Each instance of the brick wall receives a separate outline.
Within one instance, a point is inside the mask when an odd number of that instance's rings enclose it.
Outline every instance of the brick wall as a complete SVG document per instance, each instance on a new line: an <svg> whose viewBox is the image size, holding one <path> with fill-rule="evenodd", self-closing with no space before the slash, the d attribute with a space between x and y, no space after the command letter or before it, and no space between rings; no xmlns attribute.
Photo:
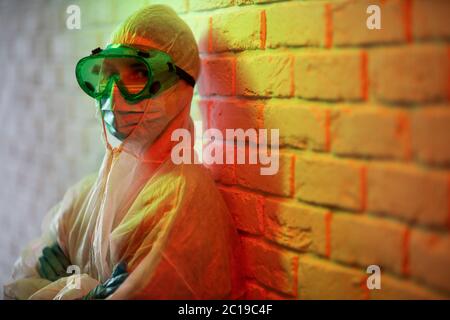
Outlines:
<svg viewBox="0 0 450 320"><path fill-rule="evenodd" d="M395 298L448 298L450 293L450 254L449 221L450 171L449 45L450 29L447 18L450 11L450 2L410 0L362 1L211 1L191 2L180 10L197 33L201 51L203 72L199 90L200 106L209 128L279 128L281 145L280 170L275 176L260 176L257 165L216 165L212 167L219 186L236 220L247 254L249 298L290 298L295 299L328 298L378 299ZM382 273L382 290L368 290L365 284L368 274L365 269L372 264L380 265ZM366 29L367 8L370 3L381 6L382 31Z"/></svg>
<svg viewBox="0 0 450 320"><path fill-rule="evenodd" d="M100 129L95 121L93 104L77 86L73 74L76 61L97 46L104 46L107 37L116 24L142 5L159 2L170 4L192 28L198 41L202 60L202 73L191 114L209 128L263 128L280 130L280 171L274 176L261 176L258 165L216 165L209 167L237 223L245 250L248 298L287 299L336 298L372 299L401 298L450 298L450 135L449 26L450 2L444 0L266 1L262 0L74 1L39 0L27 4L10 1L0 2L0 37L2 44L0 64L8 79L1 88L0 112L4 120L0 171L4 182L0 196L0 283L7 279L13 260L26 242L39 234L38 225L46 211L61 197L67 187L88 173L97 169L102 155ZM382 30L376 31L365 28L368 4L379 4L382 11ZM66 9L70 3L81 7L82 30L69 30L65 27ZM382 271L382 290L368 290L366 267L378 264Z"/></svg>

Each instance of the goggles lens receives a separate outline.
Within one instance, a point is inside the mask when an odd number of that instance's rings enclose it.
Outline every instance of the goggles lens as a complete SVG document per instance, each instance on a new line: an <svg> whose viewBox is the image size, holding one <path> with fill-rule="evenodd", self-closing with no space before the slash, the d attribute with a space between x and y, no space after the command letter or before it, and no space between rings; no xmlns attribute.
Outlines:
<svg viewBox="0 0 450 320"><path fill-rule="evenodd" d="M90 96L96 99L101 99L109 93L114 83L116 83L118 88L125 99L131 102L139 101L146 98L150 98L155 96L174 85L181 78L194 88L195 82L193 77L174 64L170 56L163 52L156 50L151 50L146 52L130 47L122 45L109 45L104 51L99 48L92 51L92 55L81 59L76 66L76 77L79 84L84 91Z"/></svg>
<svg viewBox="0 0 450 320"><path fill-rule="evenodd" d="M88 95L95 97L101 96L110 85L112 85L112 80L116 81L120 89L126 93L134 95L142 92L148 83L150 76L150 72L145 64L140 60L128 57L93 57L82 62L79 67L79 80L81 85Z"/></svg>

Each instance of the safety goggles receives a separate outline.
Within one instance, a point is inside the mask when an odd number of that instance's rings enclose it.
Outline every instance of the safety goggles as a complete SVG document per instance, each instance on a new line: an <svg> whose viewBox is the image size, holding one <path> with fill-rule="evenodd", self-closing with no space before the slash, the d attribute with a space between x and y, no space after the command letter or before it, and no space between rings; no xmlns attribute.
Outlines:
<svg viewBox="0 0 450 320"><path fill-rule="evenodd" d="M100 99L104 98L110 94L115 82L122 95L127 101L136 102L147 98L151 98L156 96L176 83L180 78L186 81L190 85L194 88L195 82L194 78L182 69L174 64L170 56L164 52L156 50L143 51L132 47L118 44L113 44L108 46L103 50L100 48L93 50L91 55L83 58L76 64L76 77L79 84L85 93L95 99Z"/></svg>

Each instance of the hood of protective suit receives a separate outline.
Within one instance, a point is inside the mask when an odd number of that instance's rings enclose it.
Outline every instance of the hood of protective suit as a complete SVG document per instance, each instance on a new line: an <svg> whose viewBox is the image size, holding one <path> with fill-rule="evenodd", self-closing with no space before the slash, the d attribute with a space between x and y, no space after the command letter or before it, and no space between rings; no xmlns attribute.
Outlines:
<svg viewBox="0 0 450 320"><path fill-rule="evenodd" d="M167 156L174 144L170 140L171 132L178 128L184 128L189 130L193 136L193 123L189 115L193 92L193 88L180 79L176 84L154 98L141 101L137 104L132 105L130 109L141 110L143 114L135 113L128 124L126 118L121 116L120 112L127 108L127 102L118 94L109 102L115 104L112 109L118 110L115 119L116 125L123 128L133 126L130 134L122 141L115 138L105 127L104 119L98 114L104 129L104 139L106 146L110 149L116 149L123 150L142 160L159 160ZM189 27L170 7L163 5L152 5L138 11L120 24L110 37L109 44L122 44L142 49L155 49L165 52L170 55L175 63L197 80L200 70L200 63L198 49L195 39Z"/></svg>

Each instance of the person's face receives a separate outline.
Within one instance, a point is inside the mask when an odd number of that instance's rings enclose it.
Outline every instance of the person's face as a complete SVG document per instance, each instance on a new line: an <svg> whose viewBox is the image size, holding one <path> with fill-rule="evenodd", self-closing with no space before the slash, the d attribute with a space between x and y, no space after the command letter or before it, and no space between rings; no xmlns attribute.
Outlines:
<svg viewBox="0 0 450 320"><path fill-rule="evenodd" d="M122 140L130 135L136 127L144 115L147 104L147 98L137 103L131 103L127 102L114 81L110 95L106 98L101 100L101 107L103 117L111 134ZM148 80L148 71L146 66L138 60L131 58L114 58L105 60L102 67L102 73L105 86L112 77L116 77L122 88L132 94L138 93L144 89Z"/></svg>
<svg viewBox="0 0 450 320"><path fill-rule="evenodd" d="M115 136L121 140L129 136L139 123L146 112L153 112L156 117L156 112L161 116L172 118L177 114L178 95L173 93L169 94L163 94L157 97L144 99L136 103L131 103L126 100L121 93L117 85L114 82L111 92L108 98L102 99L101 104L102 114L109 131ZM139 93L146 85L149 79L148 69L145 64L137 59L129 58L113 58L106 59L102 66L105 82L113 76L117 76L122 86L132 94ZM171 91L176 91L185 89L181 80ZM151 47L133 46L144 51L151 49Z"/></svg>

